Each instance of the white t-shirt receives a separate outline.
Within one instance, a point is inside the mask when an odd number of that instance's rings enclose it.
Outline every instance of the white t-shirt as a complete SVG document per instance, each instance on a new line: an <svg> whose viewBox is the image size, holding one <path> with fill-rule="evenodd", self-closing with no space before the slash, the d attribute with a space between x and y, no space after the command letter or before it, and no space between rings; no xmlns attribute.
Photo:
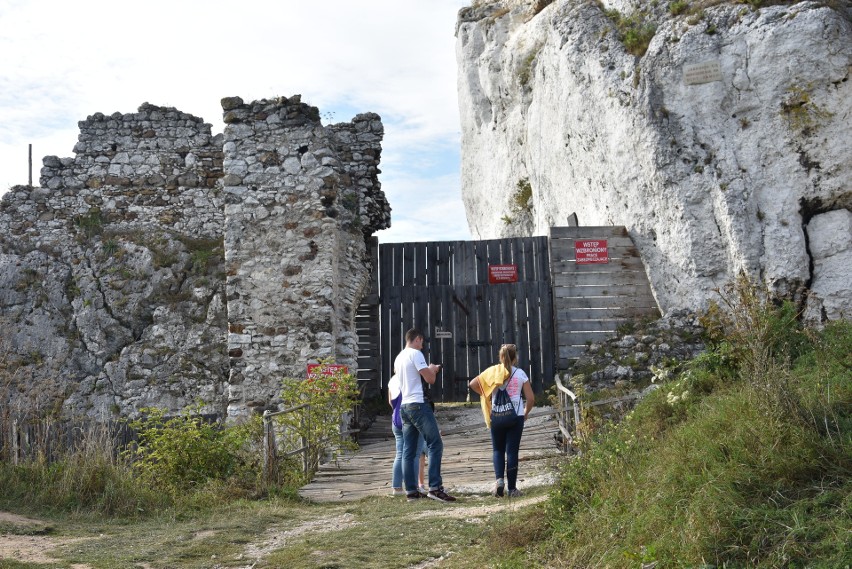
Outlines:
<svg viewBox="0 0 852 569"><path fill-rule="evenodd" d="M423 403L424 401L421 379L420 370L428 367L422 352L413 348L407 347L400 352L394 362L394 369L400 380L400 387L402 394L402 404L419 403Z"/></svg>
<svg viewBox="0 0 852 569"><path fill-rule="evenodd" d="M396 399L400 394L401 387L400 385L399 376L395 373L391 378L388 384L390 399Z"/></svg>
<svg viewBox="0 0 852 569"><path fill-rule="evenodd" d="M512 370L513 374L510 380L506 382L505 386L518 415L524 416L524 407L521 403L522 390L523 384L530 380L522 369L512 366ZM499 388L492 391L492 406L497 394Z"/></svg>

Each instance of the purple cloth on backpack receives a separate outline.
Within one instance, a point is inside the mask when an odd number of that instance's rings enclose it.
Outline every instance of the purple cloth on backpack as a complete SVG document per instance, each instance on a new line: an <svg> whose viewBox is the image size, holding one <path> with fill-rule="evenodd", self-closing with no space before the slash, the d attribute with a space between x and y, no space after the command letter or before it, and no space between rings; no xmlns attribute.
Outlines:
<svg viewBox="0 0 852 569"><path fill-rule="evenodd" d="M392 414L392 420L393 426L397 427L398 429L402 429L403 426L400 412L401 408L402 393L398 397L392 400L393 413Z"/></svg>

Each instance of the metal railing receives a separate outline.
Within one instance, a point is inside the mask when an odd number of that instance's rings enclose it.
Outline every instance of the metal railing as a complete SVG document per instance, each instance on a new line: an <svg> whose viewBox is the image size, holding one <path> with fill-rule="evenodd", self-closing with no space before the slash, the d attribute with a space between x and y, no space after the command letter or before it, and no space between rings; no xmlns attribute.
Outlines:
<svg viewBox="0 0 852 569"><path fill-rule="evenodd" d="M563 437L563 450L567 450L574 440L574 434L581 421L581 413L579 401L579 397L562 383L559 374L555 374L554 378L557 391L557 420L559 429Z"/></svg>
<svg viewBox="0 0 852 569"><path fill-rule="evenodd" d="M558 399L557 417L559 429L563 436L563 450L567 450L574 440L574 434L582 421L580 400L579 396L565 386L558 373L554 376ZM615 397L583 403L587 407L595 407L639 399L643 396L637 392Z"/></svg>

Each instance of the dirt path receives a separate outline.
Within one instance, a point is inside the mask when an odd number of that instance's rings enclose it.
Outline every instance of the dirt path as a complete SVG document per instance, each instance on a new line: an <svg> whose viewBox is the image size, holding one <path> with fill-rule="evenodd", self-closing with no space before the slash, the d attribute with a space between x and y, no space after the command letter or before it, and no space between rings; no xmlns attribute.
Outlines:
<svg viewBox="0 0 852 569"><path fill-rule="evenodd" d="M442 415L442 424L450 433L445 438L446 472L455 483L452 490L462 495L486 494L490 487L490 443L480 432L481 415L477 407L446 410ZM44 564L61 563L61 559L50 556L51 551L62 551L90 538L64 538L51 536L52 523L0 511L0 559L13 559L23 563ZM244 547L239 563L244 565L232 569L250 569L273 552L300 540L307 534L331 534L360 524L353 515L329 504L333 508L318 508L315 515L295 526L285 523L270 528ZM377 441L375 449L381 448L380 460L378 451L362 453L372 465L348 465L334 468L329 481L336 485L357 484L343 479L364 478L367 482L359 492L340 492L340 486L331 499L318 501L345 502L354 498L387 493L387 485L393 453L392 441ZM530 422L522 447L522 475L518 485L523 489L551 484L554 474L547 459L554 455L551 418L543 416ZM538 496L483 502L478 500L464 501L450 507L416 513L415 517L423 519L450 517L474 524L483 523L496 512L522 508L544 500L546 496ZM426 560L413 568L424 569L444 566L453 554L449 552L443 556ZM76 564L72 569L92 569L90 565ZM149 565L140 562L136 567L144 569ZM220 532L207 530L204 535Z"/></svg>
<svg viewBox="0 0 852 569"><path fill-rule="evenodd" d="M61 563L60 559L51 556L49 552L56 549L71 547L89 538L56 538L45 535L21 535L28 530L49 531L49 524L40 520L28 518L5 512L0 512L0 531L12 528L12 533L0 534L0 559L13 559L23 563L46 564ZM271 527L255 541L246 545L243 553L240 557L246 565L230 566L234 569L250 569L270 554L307 534L331 533L347 529L359 523L351 513L332 512L313 519L307 520L296 526ZM543 501L547 497L540 496L506 499L486 504L478 503L468 506L461 504L445 509L425 511L415 514L415 518L453 517L471 523L484 523L491 516L500 511L519 509ZM441 566L448 560L448 556L426 560L412 568L421 569ZM71 569L93 569L89 564L73 564ZM136 566L142 569L150 566L141 563ZM202 532L208 534L217 532Z"/></svg>
<svg viewBox="0 0 852 569"><path fill-rule="evenodd" d="M11 528L14 533L0 533L0 559L14 559L23 563L49 564L59 562L59 560L50 556L48 552L56 548L69 546L84 540L84 538L68 539L55 538L45 535L34 535L49 531L50 525L43 521L0 511L0 531L6 531ZM88 564L74 564L71 569L93 569Z"/></svg>
<svg viewBox="0 0 852 569"><path fill-rule="evenodd" d="M307 521L295 527L281 528L270 528L261 539L246 546L243 556L248 564L232 569L250 569L272 552L287 545L287 543L307 533L314 534L340 531L356 525L355 516L349 513L331 515ZM472 523L483 523L496 512L513 509L517 509L544 501L546 496L542 495L528 498L504 499L491 504L481 504L473 506L457 505L451 508L421 512L412 517L416 519L454 517ZM426 560L410 569L423 569L440 566L448 557Z"/></svg>

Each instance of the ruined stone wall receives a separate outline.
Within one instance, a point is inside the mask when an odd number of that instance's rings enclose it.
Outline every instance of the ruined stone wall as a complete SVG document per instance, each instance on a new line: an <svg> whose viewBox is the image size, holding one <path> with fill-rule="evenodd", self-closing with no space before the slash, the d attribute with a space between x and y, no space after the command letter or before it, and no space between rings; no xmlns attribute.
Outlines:
<svg viewBox="0 0 852 569"><path fill-rule="evenodd" d="M306 364L327 356L355 368L357 355L354 313L366 286L369 270L364 237L389 225L389 208L377 179L383 129L379 116L365 113L349 123L323 127L317 109L301 103L297 97L245 104L238 97L223 99L226 132L215 136L201 119L174 109L143 104L136 113L91 116L82 121L74 158L45 157L39 187L17 186L3 196L0 211L0 345L9 375L0 386L0 402L18 411L39 412L48 407L67 416L134 416L145 406L157 406L173 413L201 401L203 411L237 418L251 411L275 406L283 377L304 377Z"/></svg>
<svg viewBox="0 0 852 569"><path fill-rule="evenodd" d="M168 229L190 236L209 238L222 235L224 217L217 182L222 176L221 136L212 136L211 126L199 118L172 108L159 107L144 103L136 113L106 115L97 113L79 122L80 132L74 158L44 157L39 187L18 186L3 196L0 211L10 213L0 216L0 232L6 235L25 236L37 242L61 241L67 237L70 223L91 220L117 228Z"/></svg>
<svg viewBox="0 0 852 569"><path fill-rule="evenodd" d="M246 104L239 98L224 99L225 121L225 238L229 332L228 348L231 359L228 414L235 417L276 403L282 377L303 377L306 363L328 357L355 368L357 353L357 337L354 330L354 310L363 293L369 273L364 235L388 225L388 207L378 188L378 162L383 128L377 115L360 115L350 126L323 127L317 108L306 105L296 96L289 99L264 100Z"/></svg>

